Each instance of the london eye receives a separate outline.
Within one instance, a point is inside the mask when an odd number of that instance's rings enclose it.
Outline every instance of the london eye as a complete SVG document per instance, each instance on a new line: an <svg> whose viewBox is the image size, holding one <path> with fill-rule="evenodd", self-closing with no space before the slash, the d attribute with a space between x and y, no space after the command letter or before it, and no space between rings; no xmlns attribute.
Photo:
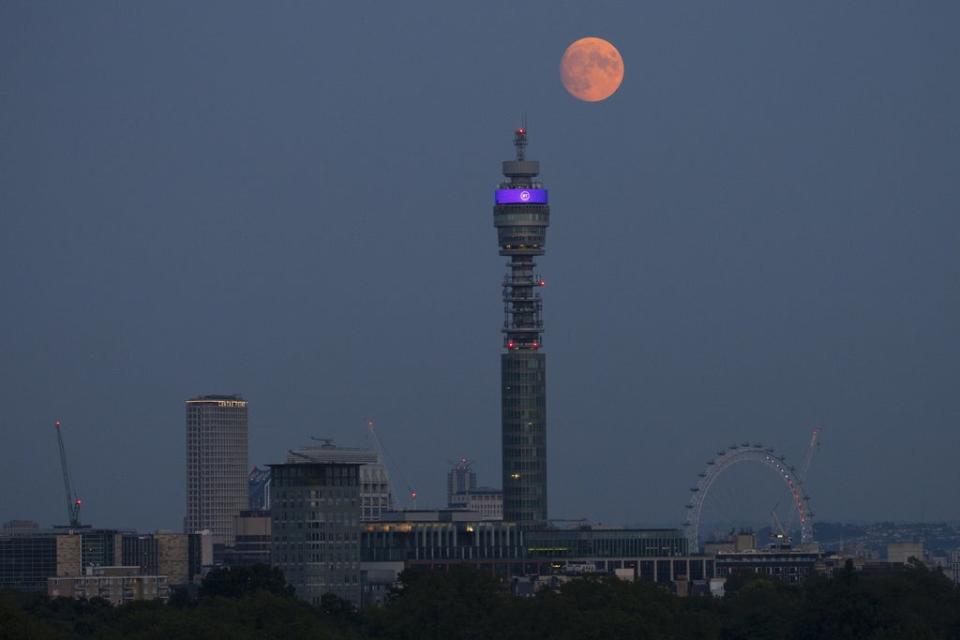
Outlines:
<svg viewBox="0 0 960 640"><path fill-rule="evenodd" d="M700 549L699 538L703 508L712 487L721 474L734 465L747 462L761 465L771 470L786 486L789 492L796 517L799 521L801 546L813 543L813 514L809 505L810 498L806 495L803 484L803 478L817 443L819 427L813 433L810 448L800 470L788 464L785 456L780 454L774 449L758 443L746 443L731 446L718 452L717 456L708 461L705 470L699 474L698 481L691 489L691 497L686 507L685 534L687 538L690 551L695 552Z"/></svg>

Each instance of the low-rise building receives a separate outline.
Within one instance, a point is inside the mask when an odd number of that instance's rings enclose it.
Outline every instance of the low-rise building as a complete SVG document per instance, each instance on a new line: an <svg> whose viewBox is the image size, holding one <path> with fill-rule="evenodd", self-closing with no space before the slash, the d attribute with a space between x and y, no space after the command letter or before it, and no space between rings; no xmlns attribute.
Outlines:
<svg viewBox="0 0 960 640"><path fill-rule="evenodd" d="M896 542L887 544L887 562L899 564L908 564L911 558L915 559L921 562L924 562L924 546L922 542Z"/></svg>
<svg viewBox="0 0 960 640"><path fill-rule="evenodd" d="M31 533L0 535L0 589L40 592L48 591L48 577L82 577L90 567L135 566L141 575L162 576L170 586L190 583L201 571L201 541L199 535L174 533L138 534L130 531L86 528L68 529L57 528L37 530Z"/></svg>
<svg viewBox="0 0 960 640"><path fill-rule="evenodd" d="M50 598L60 597L76 599L84 599L101 598L115 605L141 600L168 600L169 592L166 576L148 575L141 575L139 566L121 566L107 567L89 566L82 576L51 577L47 579L47 593Z"/></svg>
<svg viewBox="0 0 960 640"><path fill-rule="evenodd" d="M202 573L202 549L201 534L189 534L165 532L146 534L124 534L122 538L122 565L139 567L141 575L164 576L170 586L186 585Z"/></svg>
<svg viewBox="0 0 960 640"><path fill-rule="evenodd" d="M716 577L727 578L736 573L747 573L765 576L789 584L799 584L819 569L826 570L822 553L811 551L801 551L786 549L772 549L768 550L749 550L737 552L726 552L716 553Z"/></svg>

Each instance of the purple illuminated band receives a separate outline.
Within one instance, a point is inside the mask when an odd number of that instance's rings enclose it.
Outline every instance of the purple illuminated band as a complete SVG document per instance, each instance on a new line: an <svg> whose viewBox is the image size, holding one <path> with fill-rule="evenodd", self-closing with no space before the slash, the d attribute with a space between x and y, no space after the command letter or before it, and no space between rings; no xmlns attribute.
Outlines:
<svg viewBox="0 0 960 640"><path fill-rule="evenodd" d="M528 204L532 203L539 204L546 204L548 201L548 191L544 189L498 189L495 194L495 204Z"/></svg>

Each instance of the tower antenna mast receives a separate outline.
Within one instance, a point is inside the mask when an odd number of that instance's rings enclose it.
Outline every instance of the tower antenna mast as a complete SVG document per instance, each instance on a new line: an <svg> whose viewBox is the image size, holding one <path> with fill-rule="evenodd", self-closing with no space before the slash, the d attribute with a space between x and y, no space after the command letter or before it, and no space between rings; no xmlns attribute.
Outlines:
<svg viewBox="0 0 960 640"><path fill-rule="evenodd" d="M525 114L520 127L514 130L515 159L502 162L503 179L496 190L493 214L500 255L507 258L507 272L503 280L504 321L502 332L504 351L501 355L502 459L503 519L525 526L539 526L547 522L546 363L543 347L542 299L539 290L545 283L536 272L535 259L545 253L546 232L550 217L548 194L540 178L539 161L525 159L528 134Z"/></svg>

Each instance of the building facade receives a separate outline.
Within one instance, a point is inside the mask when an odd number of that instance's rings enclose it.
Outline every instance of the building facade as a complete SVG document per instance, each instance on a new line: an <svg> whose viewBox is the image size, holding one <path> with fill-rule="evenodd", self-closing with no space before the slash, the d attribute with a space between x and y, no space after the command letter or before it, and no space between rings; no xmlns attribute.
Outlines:
<svg viewBox="0 0 960 640"><path fill-rule="evenodd" d="M192 533L209 530L215 543L233 545L233 518L248 507L248 415L247 402L239 395L208 395L186 400L186 504L185 533Z"/></svg>
<svg viewBox="0 0 960 640"><path fill-rule="evenodd" d="M887 561L891 563L904 564L908 564L911 559L915 559L921 562L924 562L924 546L922 542L896 542L887 544Z"/></svg>
<svg viewBox="0 0 960 640"><path fill-rule="evenodd" d="M322 445L289 450L286 461L289 463L306 462L326 463L359 464L361 522L378 521L382 513L392 510L393 504L389 474L387 468L376 451L368 449L336 447L330 439L321 439Z"/></svg>
<svg viewBox="0 0 960 640"><path fill-rule="evenodd" d="M43 534L0 536L0 591L9 590L40 592L47 591L47 578L59 576L78 576L81 572L81 541L79 535L59 535L51 533Z"/></svg>
<svg viewBox="0 0 960 640"><path fill-rule="evenodd" d="M235 520L235 542L233 546L225 548L221 560L222 564L233 567L238 566L249 566L257 564L264 564L269 565L271 561L271 517L269 511L243 511Z"/></svg>
<svg viewBox="0 0 960 640"><path fill-rule="evenodd" d="M381 522L364 524L361 540L361 568L364 603L380 603L402 571L414 569L443 570L460 565L473 567L513 581L544 577L566 577L596 574L616 575L626 579L653 582L688 593L708 591L708 582L715 574L715 562L712 556L691 556L687 554L687 540L682 531L675 529L601 529L586 527L571 529L531 529L512 522L479 521L475 512L448 510L411 510L386 514Z"/></svg>
<svg viewBox="0 0 960 640"><path fill-rule="evenodd" d="M165 584L173 586L192 582L202 571L201 536L192 534L168 533L138 534L133 532L110 529L81 528L77 529L46 529L24 534L0 535L0 591L7 589L24 591L43 592L48 590L48 578L81 577L94 574L100 567L134 567L139 575L162 576Z"/></svg>
<svg viewBox="0 0 960 640"><path fill-rule="evenodd" d="M527 526L540 526L547 522L546 379L545 356L542 351L543 341L542 303L538 290L545 282L536 274L534 259L545 252L545 236L550 214L547 191L539 179L539 162L525 159L527 132L525 126L515 130L516 159L503 162L504 180L495 192L494 218L500 255L509 258L508 272L503 281L505 311L503 347L505 351L501 356L502 454L503 518Z"/></svg>
<svg viewBox="0 0 960 640"><path fill-rule="evenodd" d="M746 573L765 576L789 584L798 584L818 570L818 565L822 565L822 554L815 552L800 551L785 549L772 549L770 550L752 550L736 552L718 552L715 557L717 577L726 578L737 573Z"/></svg>
<svg viewBox="0 0 960 640"><path fill-rule="evenodd" d="M324 463L304 461L271 465L272 508L271 513L271 564L283 572L288 583L295 588L297 597L317 605L324 594L332 593L359 606L361 602L360 571L360 463Z"/></svg>
<svg viewBox="0 0 960 640"><path fill-rule="evenodd" d="M117 566L115 567L89 567L81 576L52 577L47 580L47 595L52 598L59 597L78 599L101 598L116 606L130 602L142 600L157 600L166 601L170 595L166 576L142 575L137 566Z"/></svg>
<svg viewBox="0 0 960 640"><path fill-rule="evenodd" d="M452 508L463 509L477 513L482 520L503 520L503 495L500 490L488 487L479 487L467 492L454 494L448 497L448 506Z"/></svg>
<svg viewBox="0 0 960 640"><path fill-rule="evenodd" d="M202 570L200 551L201 543L199 534L190 534L157 532L149 534L123 534L122 539L122 553L121 558L124 566L138 566L141 575L165 577L167 585L176 586L189 584Z"/></svg>

